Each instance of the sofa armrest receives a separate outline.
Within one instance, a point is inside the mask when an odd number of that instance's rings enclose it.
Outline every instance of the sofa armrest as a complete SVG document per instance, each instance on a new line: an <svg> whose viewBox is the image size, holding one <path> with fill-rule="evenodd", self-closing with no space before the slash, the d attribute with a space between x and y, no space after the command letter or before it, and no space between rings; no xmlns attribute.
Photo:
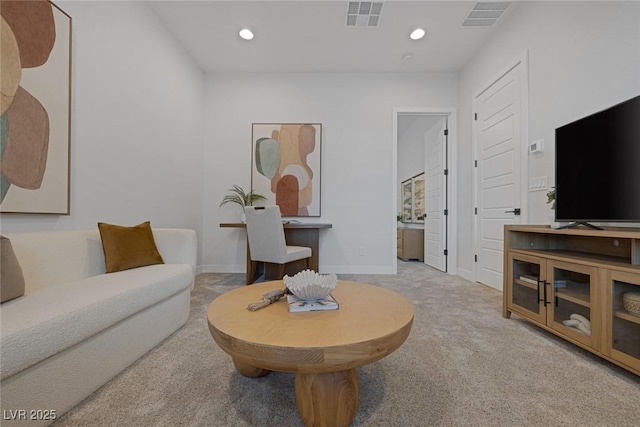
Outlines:
<svg viewBox="0 0 640 427"><path fill-rule="evenodd" d="M166 228L153 229L154 238L158 249L165 263L170 264L188 264L192 267L194 278L197 264L197 236L195 230L188 229Z"/></svg>

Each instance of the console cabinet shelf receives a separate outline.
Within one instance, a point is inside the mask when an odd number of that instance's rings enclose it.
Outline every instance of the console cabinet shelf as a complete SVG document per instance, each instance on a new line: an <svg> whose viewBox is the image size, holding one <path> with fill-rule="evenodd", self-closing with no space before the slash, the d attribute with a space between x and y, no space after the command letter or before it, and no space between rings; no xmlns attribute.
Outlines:
<svg viewBox="0 0 640 427"><path fill-rule="evenodd" d="M412 259L415 259L420 261L424 261L424 229L414 228L397 228L397 257L405 261Z"/></svg>
<svg viewBox="0 0 640 427"><path fill-rule="evenodd" d="M547 226L505 225L503 315L506 319L513 313L640 376L640 316L625 311L622 300L625 292L640 292L640 228L608 228L604 230L579 229L557 230Z"/></svg>

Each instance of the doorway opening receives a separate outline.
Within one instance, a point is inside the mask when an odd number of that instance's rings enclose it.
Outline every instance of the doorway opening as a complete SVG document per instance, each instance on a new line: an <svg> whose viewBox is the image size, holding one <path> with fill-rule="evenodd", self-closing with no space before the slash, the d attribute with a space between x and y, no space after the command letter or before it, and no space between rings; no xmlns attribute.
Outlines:
<svg viewBox="0 0 640 427"><path fill-rule="evenodd" d="M528 128L527 114L528 96L528 68L527 53L524 54L487 83L475 94L472 101L473 115L472 135L475 155L474 168L474 280L499 290L503 289L504 267L504 225L527 223L528 162L526 153Z"/></svg>
<svg viewBox="0 0 640 427"><path fill-rule="evenodd" d="M457 258L456 236L457 206L456 129L456 112L454 108L394 108L393 117L393 175L396 180L393 193L393 205L398 215L403 214L405 221L393 223L393 236L404 235L404 229L424 229L423 237L424 263L434 268L450 274L456 274ZM407 189L416 178L422 187L418 187L418 191L422 191L422 205L418 202L416 210L415 194L411 195ZM398 255L398 237L394 237L393 252L394 261ZM411 214L406 210L414 208Z"/></svg>

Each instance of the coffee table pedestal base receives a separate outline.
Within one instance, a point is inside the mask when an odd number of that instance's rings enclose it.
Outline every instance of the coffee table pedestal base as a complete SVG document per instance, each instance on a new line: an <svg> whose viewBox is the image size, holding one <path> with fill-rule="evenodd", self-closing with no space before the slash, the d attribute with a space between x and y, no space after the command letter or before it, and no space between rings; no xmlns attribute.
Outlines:
<svg viewBox="0 0 640 427"><path fill-rule="evenodd" d="M270 371L265 369L256 367L252 365L246 363L234 357L233 360L234 365L237 371L244 376L254 378L263 376L269 373Z"/></svg>
<svg viewBox="0 0 640 427"><path fill-rule="evenodd" d="M300 417L307 427L346 427L350 425L355 415L358 403L359 393L358 377L355 368L345 371L321 373L297 373L295 381L295 395L296 403Z"/></svg>

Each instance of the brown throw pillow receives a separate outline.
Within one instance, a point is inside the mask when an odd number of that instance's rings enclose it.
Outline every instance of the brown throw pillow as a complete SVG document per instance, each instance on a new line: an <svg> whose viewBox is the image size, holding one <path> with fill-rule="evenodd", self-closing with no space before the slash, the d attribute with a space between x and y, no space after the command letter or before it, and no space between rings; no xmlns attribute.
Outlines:
<svg viewBox="0 0 640 427"><path fill-rule="evenodd" d="M0 236L1 243L0 252L0 304L24 295L25 289L25 283L22 269L14 252L10 240L4 236Z"/></svg>
<svg viewBox="0 0 640 427"><path fill-rule="evenodd" d="M134 226L128 227L103 223L99 222L98 227L100 234L105 258L106 272L108 273L145 266L164 263L162 258L157 249L149 221Z"/></svg>

